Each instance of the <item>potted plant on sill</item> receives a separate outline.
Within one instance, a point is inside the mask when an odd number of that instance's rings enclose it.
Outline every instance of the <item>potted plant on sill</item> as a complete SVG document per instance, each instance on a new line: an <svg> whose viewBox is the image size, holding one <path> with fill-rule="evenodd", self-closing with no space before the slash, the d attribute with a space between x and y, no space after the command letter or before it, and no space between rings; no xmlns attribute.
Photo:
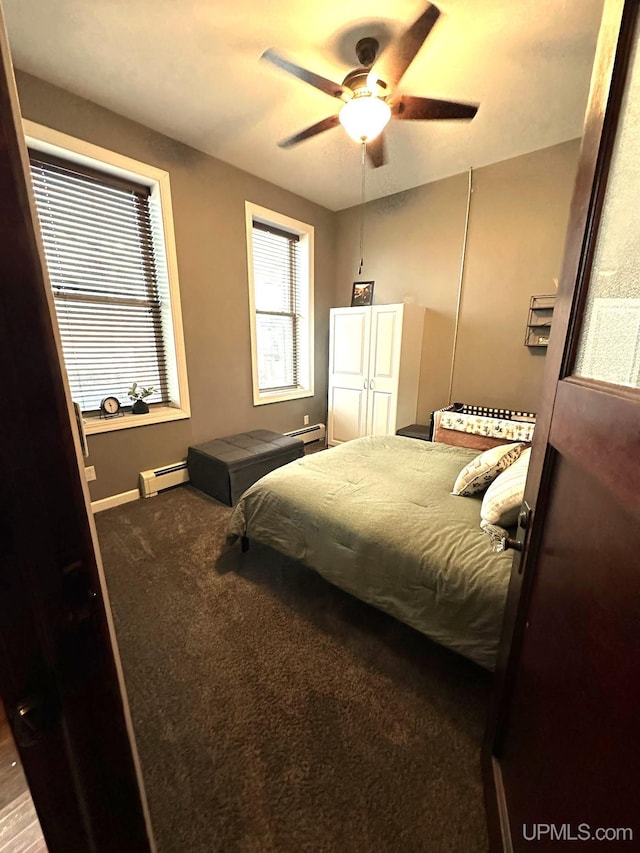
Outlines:
<svg viewBox="0 0 640 853"><path fill-rule="evenodd" d="M145 400L149 396L154 393L155 389L152 385L146 388L142 387L139 387L137 382L134 382L128 392L129 397L133 402L132 409L132 413L137 414L145 414L149 412L149 407Z"/></svg>

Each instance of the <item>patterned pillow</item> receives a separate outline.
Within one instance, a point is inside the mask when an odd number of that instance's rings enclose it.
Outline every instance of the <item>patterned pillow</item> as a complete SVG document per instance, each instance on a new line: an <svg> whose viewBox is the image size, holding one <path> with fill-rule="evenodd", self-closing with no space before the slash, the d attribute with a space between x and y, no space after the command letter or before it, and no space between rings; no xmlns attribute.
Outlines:
<svg viewBox="0 0 640 853"><path fill-rule="evenodd" d="M510 443L496 446L487 450L475 458L462 469L455 482L452 494L463 496L470 496L485 490L498 476L502 472L516 461L525 447L525 443Z"/></svg>
<svg viewBox="0 0 640 853"><path fill-rule="evenodd" d="M527 448L521 454L517 461L501 474L497 478L489 487L483 498L481 509L481 519L489 524L498 525L505 528L512 526L516 523L519 511L523 500L531 449Z"/></svg>

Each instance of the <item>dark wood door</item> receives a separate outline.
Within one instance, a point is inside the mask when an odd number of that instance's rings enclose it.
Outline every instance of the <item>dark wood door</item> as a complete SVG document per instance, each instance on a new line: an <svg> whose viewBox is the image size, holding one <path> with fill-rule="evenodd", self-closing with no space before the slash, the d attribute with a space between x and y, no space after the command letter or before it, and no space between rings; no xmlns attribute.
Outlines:
<svg viewBox="0 0 640 853"><path fill-rule="evenodd" d="M2 419L0 449L0 689L50 853L148 852L149 843L112 641L86 490L81 479L79 445L72 424L70 401L61 371L50 300L28 179L28 168L7 41L0 8L0 347Z"/></svg>
<svg viewBox="0 0 640 853"><path fill-rule="evenodd" d="M605 8L572 208L541 409L525 498L534 510L528 530L519 535L525 541L524 559L515 559L496 683L496 695L485 742L484 773L493 850L554 850L588 841L602 849L640 849L639 785L640 777L640 364L640 178L640 58L638 54L637 0L608 0Z"/></svg>

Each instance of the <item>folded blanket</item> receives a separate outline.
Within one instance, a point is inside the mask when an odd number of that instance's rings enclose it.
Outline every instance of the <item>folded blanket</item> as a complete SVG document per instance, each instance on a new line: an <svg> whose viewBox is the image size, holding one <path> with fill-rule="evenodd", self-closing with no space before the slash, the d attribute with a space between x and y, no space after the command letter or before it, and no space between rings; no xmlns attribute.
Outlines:
<svg viewBox="0 0 640 853"><path fill-rule="evenodd" d="M451 411L441 411L439 422L440 427L465 433L469 433L511 441L518 441L529 442L533 439L534 423L474 415Z"/></svg>

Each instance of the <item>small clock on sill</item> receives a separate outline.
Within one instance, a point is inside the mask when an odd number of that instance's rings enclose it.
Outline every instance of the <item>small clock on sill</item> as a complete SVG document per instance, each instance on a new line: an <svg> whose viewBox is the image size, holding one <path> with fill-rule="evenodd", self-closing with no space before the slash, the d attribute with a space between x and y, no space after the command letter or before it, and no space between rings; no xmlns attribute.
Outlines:
<svg viewBox="0 0 640 853"><path fill-rule="evenodd" d="M123 414L120 402L115 396L107 396L102 401L100 405L100 418L106 419L125 415Z"/></svg>

